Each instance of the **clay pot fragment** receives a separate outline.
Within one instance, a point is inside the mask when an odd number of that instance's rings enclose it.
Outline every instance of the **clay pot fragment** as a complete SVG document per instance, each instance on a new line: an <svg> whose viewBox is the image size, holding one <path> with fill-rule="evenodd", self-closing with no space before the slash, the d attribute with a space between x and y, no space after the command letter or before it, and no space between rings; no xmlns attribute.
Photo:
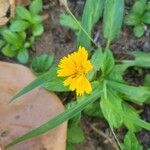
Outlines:
<svg viewBox="0 0 150 150"><path fill-rule="evenodd" d="M3 62L0 62L0 142L1 148L5 146L12 141L18 137L23 135L28 132L38 127L63 111L65 110L59 98L53 93L47 91L42 88L38 88L23 96L16 101L11 104L7 105L7 103L11 97L15 95L17 91L24 87L36 78L34 76L29 69L25 67L20 65L7 63ZM65 123L55 129L43 135L22 143L16 145L9 150L65 150L66 140L66 136L67 124Z"/></svg>

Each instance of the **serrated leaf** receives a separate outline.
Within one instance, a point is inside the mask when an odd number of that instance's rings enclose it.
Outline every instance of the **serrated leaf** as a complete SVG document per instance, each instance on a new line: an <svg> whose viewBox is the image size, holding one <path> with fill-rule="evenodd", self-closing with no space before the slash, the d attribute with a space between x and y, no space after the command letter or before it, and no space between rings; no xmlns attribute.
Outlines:
<svg viewBox="0 0 150 150"><path fill-rule="evenodd" d="M114 94L107 89L107 94L106 98L105 95L106 94L102 95L100 103L101 109L104 116L108 122L111 127L115 127L116 128L120 127L123 121L122 115L122 111L121 100L118 96Z"/></svg>
<svg viewBox="0 0 150 150"><path fill-rule="evenodd" d="M65 14L61 14L60 17L60 23L61 25L69 28L75 31L75 32L79 32L80 30L80 28L76 21L72 18L72 16Z"/></svg>
<svg viewBox="0 0 150 150"><path fill-rule="evenodd" d="M95 71L99 71L101 67L102 60L103 54L102 49L97 49L92 56L91 61L91 62L93 65Z"/></svg>
<svg viewBox="0 0 150 150"><path fill-rule="evenodd" d="M29 23L26 21L20 20L16 20L12 22L10 28L11 31L16 32L20 32L25 30L29 27Z"/></svg>
<svg viewBox="0 0 150 150"><path fill-rule="evenodd" d="M28 62L29 58L29 54L27 49L22 49L21 51L20 49L17 55L17 58L20 63L25 64Z"/></svg>
<svg viewBox="0 0 150 150"><path fill-rule="evenodd" d="M112 70L109 75L109 79L115 81L124 83L125 82L123 78L123 77L125 70L131 65L125 64L117 64L117 66L116 64Z"/></svg>
<svg viewBox="0 0 150 150"><path fill-rule="evenodd" d="M103 54L101 66L101 70L103 74L103 76L105 76L109 74L112 70L115 64L115 62L113 54L111 51L112 50L106 49L105 50Z"/></svg>
<svg viewBox="0 0 150 150"><path fill-rule="evenodd" d="M20 6L17 6L16 11L18 17L22 19L26 20L30 22L32 21L31 13L24 7Z"/></svg>
<svg viewBox="0 0 150 150"><path fill-rule="evenodd" d="M143 36L144 32L145 32L144 25L142 24L140 25L135 26L133 32L134 30L134 35L139 38L139 37Z"/></svg>
<svg viewBox="0 0 150 150"><path fill-rule="evenodd" d="M130 105L128 103L124 102L122 103L123 113L125 116L133 115L131 116L134 118L140 119L138 112ZM135 132L139 130L140 129L138 125L136 124L135 123L135 122L130 119L126 117L123 117L123 122L124 124L128 129L129 130L133 132Z"/></svg>
<svg viewBox="0 0 150 150"><path fill-rule="evenodd" d="M111 81L108 82L108 83L111 88L113 88L113 89L121 94L123 94L123 95L126 99L140 104L146 102L150 97L150 89L147 87L141 86L135 87L137 86L132 86L125 84L117 82Z"/></svg>
<svg viewBox="0 0 150 150"><path fill-rule="evenodd" d="M88 34L90 36L91 36L92 30L92 29L95 24L100 18L102 15L104 5L104 1L106 0L86 0L86 2L83 13L82 18L81 24L84 29ZM89 38L84 32L82 29L80 33L79 32L78 41L78 45L82 45L88 49L90 49L91 45L91 42Z"/></svg>
<svg viewBox="0 0 150 150"><path fill-rule="evenodd" d="M135 52L130 52L131 55L135 57L135 58L132 62L133 66L135 66L145 68L150 68L150 53L147 53L139 51L133 51Z"/></svg>
<svg viewBox="0 0 150 150"><path fill-rule="evenodd" d="M100 97L101 92L99 88L98 88L89 95L88 96L86 100L84 101L77 102L77 104L72 107L69 108L71 109L68 109L62 113L58 115L44 124L37 128L18 138L12 142L8 144L5 148L8 148L16 144L35 137L43 134L51 130L59 125L64 122L72 118L78 114L80 112L88 105L93 102Z"/></svg>
<svg viewBox="0 0 150 150"><path fill-rule="evenodd" d="M124 11L124 0L106 0L105 3L104 11L103 24L103 34L106 39L110 41L117 37L119 35L122 24Z"/></svg>
<svg viewBox="0 0 150 150"><path fill-rule="evenodd" d="M145 129L150 131L150 123L147 122L141 119L133 117L130 113L128 116L125 117L127 118L133 122L138 126Z"/></svg>
<svg viewBox="0 0 150 150"><path fill-rule="evenodd" d="M136 15L132 13L130 14L128 14L125 18L125 24L131 26L135 26L141 23L139 16Z"/></svg>
<svg viewBox="0 0 150 150"><path fill-rule="evenodd" d="M150 24L150 11L148 12L146 12L143 17L142 19L145 24Z"/></svg>
<svg viewBox="0 0 150 150"><path fill-rule="evenodd" d="M141 14L142 16L146 8L146 0L139 0L135 2L132 8L131 12L140 16Z"/></svg>
<svg viewBox="0 0 150 150"><path fill-rule="evenodd" d="M34 0L31 4L29 8L30 12L33 14L37 14L41 12L42 11L42 7L43 5L42 0Z"/></svg>
<svg viewBox="0 0 150 150"><path fill-rule="evenodd" d="M123 150L143 150L142 145L140 145L135 135L136 134L130 131L129 130L125 136L123 146Z"/></svg>
<svg viewBox="0 0 150 150"><path fill-rule="evenodd" d="M88 74L89 75L87 75L89 80L92 80L96 74L98 70L99 72L100 69L102 64L100 63L102 63L103 55L102 49L97 49L92 56L91 61L91 62L93 66L92 72L91 70Z"/></svg>

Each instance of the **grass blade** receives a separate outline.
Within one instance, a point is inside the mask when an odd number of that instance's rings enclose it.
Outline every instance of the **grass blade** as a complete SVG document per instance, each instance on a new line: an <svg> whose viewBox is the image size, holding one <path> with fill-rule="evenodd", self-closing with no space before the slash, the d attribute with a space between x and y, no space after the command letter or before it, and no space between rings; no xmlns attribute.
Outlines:
<svg viewBox="0 0 150 150"><path fill-rule="evenodd" d="M32 138L38 136L47 132L50 130L51 130L59 125L64 122L70 119L76 115L84 109L88 104L92 103L97 100L100 96L101 92L100 88L97 88L94 92L85 99L80 101L73 106L68 109L54 118L49 121L41 126L35 129L20 137L15 140L7 145L5 148L8 148L16 144Z"/></svg>

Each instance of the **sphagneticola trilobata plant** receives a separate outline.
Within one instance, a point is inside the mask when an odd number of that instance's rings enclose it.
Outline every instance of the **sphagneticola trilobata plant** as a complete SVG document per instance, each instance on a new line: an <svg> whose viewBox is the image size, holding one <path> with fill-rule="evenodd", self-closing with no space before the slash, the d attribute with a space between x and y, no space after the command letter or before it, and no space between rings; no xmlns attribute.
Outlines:
<svg viewBox="0 0 150 150"><path fill-rule="evenodd" d="M124 78L124 73L129 67L146 68L150 68L150 54L137 51L128 54L134 58L130 60L116 60L110 47L112 42L118 37L122 26L124 11L124 0L86 0L82 17L78 19L73 15L68 6L66 0L61 0L66 9L66 12L60 15L60 23L66 27L72 29L77 37L77 47L74 52L62 58L58 63L54 63L47 73L40 76L26 87L20 91L9 101L14 103L17 98L38 87L41 86L50 91L61 92L75 92L75 96L71 102L67 104L65 111L34 130L16 139L5 147L8 148L16 144L40 135L45 133L61 124L63 122L68 120L68 130L67 149L70 150L74 149L73 143L81 143L84 139L84 134L79 125L81 116L84 112L85 113L91 116L102 117L107 121L116 139L118 146L121 150L141 150L144 148L139 144L136 133L142 129L150 130L150 123L147 122L141 119L141 112L136 109L133 104L142 105L150 103L150 74L146 75L143 84L137 86L129 84ZM99 47L92 37L93 26L102 18L103 26L103 36L105 40L105 47ZM120 141L115 134L117 128L126 128L126 132L124 135L124 140Z"/></svg>
<svg viewBox="0 0 150 150"><path fill-rule="evenodd" d="M23 64L25 64L28 62L29 58L29 49L33 44L37 36L40 36L43 32L42 18L39 14L42 10L42 0L33 0L28 9L22 6L17 6L16 9L16 16L11 20L9 24L5 26L0 28L0 36L1 34L0 41L0 47L2 54L6 56L11 58L16 57L19 62Z"/></svg>

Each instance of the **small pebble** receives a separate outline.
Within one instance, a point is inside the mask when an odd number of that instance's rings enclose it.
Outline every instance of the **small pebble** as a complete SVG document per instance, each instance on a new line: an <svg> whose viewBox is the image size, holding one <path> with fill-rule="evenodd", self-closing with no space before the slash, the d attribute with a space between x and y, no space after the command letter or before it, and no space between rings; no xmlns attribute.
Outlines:
<svg viewBox="0 0 150 150"><path fill-rule="evenodd" d="M148 41L144 43L143 47L143 51L146 52L150 52L150 41L149 43Z"/></svg>

